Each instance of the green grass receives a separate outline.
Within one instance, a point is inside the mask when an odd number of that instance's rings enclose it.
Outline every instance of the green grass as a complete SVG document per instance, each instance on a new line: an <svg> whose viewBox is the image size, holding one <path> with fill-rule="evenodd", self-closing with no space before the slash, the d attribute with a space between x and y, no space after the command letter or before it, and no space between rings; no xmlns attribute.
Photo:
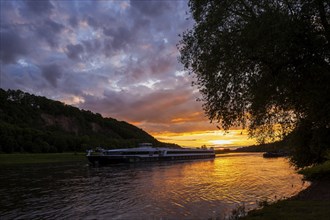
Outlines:
<svg viewBox="0 0 330 220"><path fill-rule="evenodd" d="M330 178L330 160L329 160L324 163L319 165L315 165L315 166L303 169L298 172L299 173L303 175L304 175L307 180L313 180L317 179Z"/></svg>
<svg viewBox="0 0 330 220"><path fill-rule="evenodd" d="M14 154L0 154L0 165L4 165L25 164L30 164L51 163L72 162L84 161L87 161L84 153L47 153L43 154L43 153L38 154L20 153L16 153Z"/></svg>
<svg viewBox="0 0 330 220"><path fill-rule="evenodd" d="M263 208L260 210L254 210L249 212L248 216L240 219L249 220L256 220L260 219L275 220L280 220L278 219L285 220L324 220L329 219L330 213L330 201L307 201L287 200L283 200L285 201L280 201L276 203Z"/></svg>

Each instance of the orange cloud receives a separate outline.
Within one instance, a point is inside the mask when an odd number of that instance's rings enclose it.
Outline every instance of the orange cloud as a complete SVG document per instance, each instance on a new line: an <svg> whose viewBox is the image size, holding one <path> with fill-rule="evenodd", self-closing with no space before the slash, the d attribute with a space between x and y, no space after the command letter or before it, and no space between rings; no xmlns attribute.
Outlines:
<svg viewBox="0 0 330 220"><path fill-rule="evenodd" d="M205 121L205 118L203 112L199 111L200 112L194 112L186 114L183 116L174 118L170 121L173 123L181 123L190 122Z"/></svg>

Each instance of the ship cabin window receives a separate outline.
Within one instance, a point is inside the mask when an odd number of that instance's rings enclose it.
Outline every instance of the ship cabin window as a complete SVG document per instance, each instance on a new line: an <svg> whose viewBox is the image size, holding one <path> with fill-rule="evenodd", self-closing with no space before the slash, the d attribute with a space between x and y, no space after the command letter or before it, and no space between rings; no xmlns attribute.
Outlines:
<svg viewBox="0 0 330 220"><path fill-rule="evenodd" d="M189 154L204 153L208 153L210 152L202 151L168 151L167 154Z"/></svg>
<svg viewBox="0 0 330 220"><path fill-rule="evenodd" d="M140 155L149 154L149 151L126 151L128 152L123 152L123 155Z"/></svg>

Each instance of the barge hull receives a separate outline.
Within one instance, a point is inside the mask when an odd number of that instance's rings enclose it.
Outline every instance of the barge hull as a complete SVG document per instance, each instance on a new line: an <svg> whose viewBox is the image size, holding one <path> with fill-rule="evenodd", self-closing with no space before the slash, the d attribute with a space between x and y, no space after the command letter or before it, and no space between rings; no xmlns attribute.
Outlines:
<svg viewBox="0 0 330 220"><path fill-rule="evenodd" d="M152 157L140 157L136 156L124 157L115 157L99 155L94 155L92 156L87 156L87 157L89 161L92 165L105 165L109 164L126 163L148 162L165 161L183 160L202 159L206 159L215 158L215 155L199 155L179 156L172 156Z"/></svg>

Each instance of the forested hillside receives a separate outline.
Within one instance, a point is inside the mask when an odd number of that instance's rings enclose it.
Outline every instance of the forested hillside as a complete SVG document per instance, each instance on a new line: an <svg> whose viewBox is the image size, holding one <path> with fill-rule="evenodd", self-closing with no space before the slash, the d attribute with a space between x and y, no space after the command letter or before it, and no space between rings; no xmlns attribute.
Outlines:
<svg viewBox="0 0 330 220"><path fill-rule="evenodd" d="M0 88L0 152L10 153L13 152L53 152L76 151L83 151L90 147L95 147L100 146L105 148L134 147L141 142L150 142L157 146L161 146L168 145L158 141L150 135L141 129L126 122L117 120L112 118L104 118L99 114L79 109L65 104L61 102L48 99L44 97L37 96L23 92L19 90L10 90L6 91Z"/></svg>

